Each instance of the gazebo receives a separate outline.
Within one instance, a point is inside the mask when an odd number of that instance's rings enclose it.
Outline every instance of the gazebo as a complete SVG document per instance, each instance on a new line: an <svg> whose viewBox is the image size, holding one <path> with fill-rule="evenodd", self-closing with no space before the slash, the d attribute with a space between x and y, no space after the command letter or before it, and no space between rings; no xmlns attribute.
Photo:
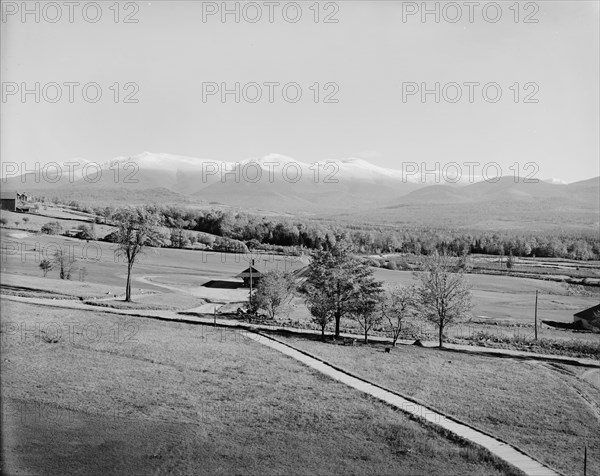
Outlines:
<svg viewBox="0 0 600 476"><path fill-rule="evenodd" d="M244 283L244 287L255 287L258 283L262 277L262 273L252 266L251 266L246 269L236 276L238 278L242 278Z"/></svg>

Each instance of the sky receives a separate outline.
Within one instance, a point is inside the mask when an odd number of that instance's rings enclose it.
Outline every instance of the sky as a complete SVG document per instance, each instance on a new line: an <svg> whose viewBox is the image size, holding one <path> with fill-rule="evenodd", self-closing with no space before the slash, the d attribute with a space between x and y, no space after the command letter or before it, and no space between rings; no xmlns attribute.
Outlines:
<svg viewBox="0 0 600 476"><path fill-rule="evenodd" d="M74 8L63 2L25 2L31 12L23 16L22 2L2 2L1 45L2 64L1 161L31 164L83 159L99 162L148 151L227 161L240 161L277 152L305 162L360 157L382 167L401 169L403 163L414 162L430 169L449 163L498 163L506 176L519 169L524 176L534 162L537 179L555 178L571 182L599 176L599 1L551 1L515 2L483 2L471 12L466 2L429 2L426 7L433 13L422 18L421 2L347 1L331 2L226 2L228 10L239 10L239 23L233 13L221 17L223 3L194 1L110 2L81 2ZM235 91L221 97L223 88ZM35 92L22 95L24 88Z"/></svg>

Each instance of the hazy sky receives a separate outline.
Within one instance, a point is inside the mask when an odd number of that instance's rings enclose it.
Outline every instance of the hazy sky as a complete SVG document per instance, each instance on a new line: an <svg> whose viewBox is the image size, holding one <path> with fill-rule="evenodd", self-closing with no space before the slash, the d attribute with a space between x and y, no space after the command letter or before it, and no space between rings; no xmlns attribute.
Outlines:
<svg viewBox="0 0 600 476"><path fill-rule="evenodd" d="M301 20L292 23L299 9L285 1L271 7L265 2L228 2L229 9L240 8L240 23L230 13L223 23L220 12L204 17L223 2L121 2L116 23L113 2L100 2L102 17L92 24L97 11L85 1L74 7L72 24L66 2L56 2L63 16L53 24L58 9L43 2L28 2L29 9L40 8L39 24L33 12L22 18L21 2L2 2L2 160L32 163L83 158L97 162L148 151L233 161L279 152L305 162L358 156L383 167L400 168L403 162L498 162L507 175L512 163L536 162L539 166L538 178L556 177L570 182L599 175L599 3L595 1L540 1L513 7L514 2L500 2L502 17L494 24L495 7L475 8L471 23L468 4L457 2L451 7L439 3L440 23L432 15L409 14L422 2L368 1L319 2L300 2ZM403 83L423 83L431 89L440 82L440 103L435 102L435 94L403 96ZM232 88L240 82L240 103L229 93L223 102L219 93L203 97L207 82ZM97 82L103 95L97 103L87 102L82 94L82 84ZM21 97L22 84L31 89L40 82L39 104L34 93ZM489 83L485 98L493 100L499 86L503 96L495 103L485 101L481 86ZM124 96L135 89L129 82L137 84L136 103L124 103ZM259 83L263 98L252 104L257 89L247 83ZM469 98L468 82L477 82L472 103ZM79 83L70 102L68 82ZM278 82L270 103L268 82ZM338 102L324 103L324 97L332 91ZM453 104L458 89L451 82L459 84L463 97ZM300 101L292 103L297 87L303 92ZM58 83L63 96L53 104L58 90L51 83ZM95 87L87 88L87 99L93 100ZM114 103L115 84L119 83L118 103ZM251 24L260 7L263 18ZM288 88L284 98L281 85L298 83ZM463 17L452 24L457 12L460 7ZM123 22L128 13L137 23ZM316 104L314 83L318 83L319 96ZM327 14L338 23L323 22Z"/></svg>

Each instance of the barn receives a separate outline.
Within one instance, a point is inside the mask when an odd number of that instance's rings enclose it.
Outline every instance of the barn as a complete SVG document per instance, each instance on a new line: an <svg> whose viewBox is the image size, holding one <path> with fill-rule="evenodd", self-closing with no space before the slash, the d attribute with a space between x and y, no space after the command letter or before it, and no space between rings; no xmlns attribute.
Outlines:
<svg viewBox="0 0 600 476"><path fill-rule="evenodd" d="M242 278L244 283L244 287L255 287L258 283L262 277L262 273L253 266L251 266L246 269L236 276L238 278Z"/></svg>
<svg viewBox="0 0 600 476"><path fill-rule="evenodd" d="M576 327L586 329L600 328L600 304L589 308L574 314L573 317L573 322ZM594 320L596 323L592 324Z"/></svg>
<svg viewBox="0 0 600 476"><path fill-rule="evenodd" d="M16 211L17 205L17 192L0 192L0 209L5 210L12 211L12 212Z"/></svg>

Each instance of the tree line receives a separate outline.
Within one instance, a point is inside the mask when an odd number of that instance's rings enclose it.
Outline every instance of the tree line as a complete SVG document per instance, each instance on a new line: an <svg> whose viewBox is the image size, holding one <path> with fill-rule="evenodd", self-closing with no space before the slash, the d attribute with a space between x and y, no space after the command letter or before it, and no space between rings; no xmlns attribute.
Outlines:
<svg viewBox="0 0 600 476"><path fill-rule="evenodd" d="M227 247L230 241L241 243L249 249L262 249L276 252L278 247L284 247L286 252L297 253L302 249L317 250L328 250L333 248L338 240L350 241L355 247L357 252L363 254L407 253L426 256L434 253L458 256L477 253L502 256L529 257L550 257L583 260L600 259L600 239L593 234L575 233L535 233L475 231L468 231L426 227L408 227L401 229L377 225L337 223L328 221L296 217L292 219L277 217L265 217L239 211L223 210L202 210L177 206L154 206L146 207L159 216L163 224L172 230L169 246L183 248L194 244L199 239L193 232L202 232L221 237L226 240L216 245ZM72 208L96 214L101 220L112 221L117 209L111 206L101 207L87 207L71 201ZM214 238L205 237L206 244L211 247L214 243ZM237 247L244 251L238 243Z"/></svg>

